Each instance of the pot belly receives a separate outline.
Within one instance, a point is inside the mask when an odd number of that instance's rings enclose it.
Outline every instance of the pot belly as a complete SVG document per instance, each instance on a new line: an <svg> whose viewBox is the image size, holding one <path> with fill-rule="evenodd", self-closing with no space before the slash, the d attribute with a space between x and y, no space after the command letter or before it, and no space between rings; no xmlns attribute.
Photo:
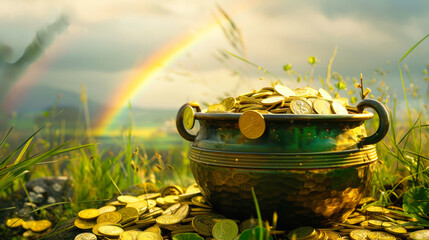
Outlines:
<svg viewBox="0 0 429 240"><path fill-rule="evenodd" d="M255 191L263 217L271 220L273 212L277 212L280 225L288 229L294 227L307 225L318 226L325 226L331 223L344 221L357 205L364 194L372 179L374 164L377 159L374 145L365 147L367 148L335 152L326 152L294 154L290 153L282 154L231 152L215 151L191 147L190 157L192 172L204 196L213 206L219 212L232 218L248 218L252 215L256 217L254 204L251 192L252 187Z"/></svg>

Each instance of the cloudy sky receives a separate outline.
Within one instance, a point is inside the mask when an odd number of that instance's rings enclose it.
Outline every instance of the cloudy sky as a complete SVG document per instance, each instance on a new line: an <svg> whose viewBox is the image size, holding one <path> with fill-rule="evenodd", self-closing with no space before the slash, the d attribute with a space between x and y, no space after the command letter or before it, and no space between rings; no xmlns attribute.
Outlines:
<svg viewBox="0 0 429 240"><path fill-rule="evenodd" d="M263 74L257 68L230 57L223 63L217 58L222 50L242 54L234 49L219 27L203 31L217 19L223 19L217 6L221 7L231 17L241 33L246 56L248 60L274 73L289 86L310 85L319 88L319 79L313 83L305 82L297 84L296 77L283 72L283 65L290 63L296 72L303 75L311 69L307 57L316 56L318 60L314 70L314 76L325 76L328 63L334 49L339 48L331 69L345 76L358 77L362 72L365 79L371 79L375 69L391 70L383 79L387 85L399 89L400 85L397 64L402 55L429 32L429 1L413 1L388 0L364 1L325 0L321 1L249 0L228 1L166 0L162 1L146 0L34 0L0 0L0 42L3 46L3 66L13 63L23 55L27 46L33 41L38 31L45 29L63 16L69 24L47 44L47 48L8 89L8 93L23 93L22 89L29 92L33 86L47 86L79 93L83 84L90 99L111 106L115 95L136 76L141 74L142 67L161 52L184 38L196 39L189 47L176 52L175 57L161 65L158 70L130 100L133 106L144 107L177 108L185 102L191 100L212 102L227 93L234 94L269 84L272 77L266 75L265 80L258 80ZM427 39L405 61L409 67L414 81L423 88L422 93L426 94L427 82L423 82L423 70L429 62L429 43ZM227 22L223 21L224 28L230 28Z"/></svg>

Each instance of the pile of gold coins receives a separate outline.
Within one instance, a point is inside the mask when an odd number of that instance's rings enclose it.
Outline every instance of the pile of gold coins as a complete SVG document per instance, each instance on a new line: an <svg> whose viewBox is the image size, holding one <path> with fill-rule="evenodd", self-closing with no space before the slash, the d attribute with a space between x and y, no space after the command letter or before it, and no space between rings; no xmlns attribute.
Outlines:
<svg viewBox="0 0 429 240"><path fill-rule="evenodd" d="M39 236L43 235L51 230L52 223L48 220L24 220L21 218L11 218L6 220L6 226L10 228L20 228L20 227L26 230L23 234L23 237L28 238L36 238Z"/></svg>
<svg viewBox="0 0 429 240"><path fill-rule="evenodd" d="M137 196L127 195L120 196L100 208L86 209L80 211L73 225L82 231L75 236L75 240L82 240L113 239L126 240L201 239L230 240L237 239L244 240L243 235L258 226L257 220L249 219L242 221L227 218L215 212L201 194L197 186L194 184L186 188L175 185L166 186L156 193L149 193ZM393 206L385 208L369 204L375 200L366 197L361 202L357 210L351 214L345 222L334 224L328 228L315 228L308 226L301 227L290 231L269 227L268 232L273 239L318 240L344 239L361 240L389 240L404 239L418 240L429 239L429 230L417 225L416 220L402 215L403 209ZM51 223L45 220L30 222L15 217L6 221L7 226L12 228L23 227L37 233L50 230Z"/></svg>
<svg viewBox="0 0 429 240"><path fill-rule="evenodd" d="M328 92L321 88L317 90L309 87L299 88L293 90L283 85L276 85L273 87L265 87L257 91L257 90L239 95L238 97L229 97L217 104L210 105L207 110L203 111L209 113L219 113L230 112L241 113L252 110L256 111L262 114L344 114L355 113L357 112L356 108L348 105L348 99L343 97L332 97Z"/></svg>

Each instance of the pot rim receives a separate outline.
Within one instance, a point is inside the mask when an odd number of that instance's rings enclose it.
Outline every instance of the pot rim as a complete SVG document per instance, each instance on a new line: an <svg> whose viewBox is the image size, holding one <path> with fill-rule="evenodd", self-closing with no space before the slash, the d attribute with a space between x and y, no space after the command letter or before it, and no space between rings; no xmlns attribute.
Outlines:
<svg viewBox="0 0 429 240"><path fill-rule="evenodd" d="M322 121L362 121L370 119L375 115L370 112L363 112L365 113L349 114L328 114L324 115L314 114L261 114L265 120L272 121L294 121L296 120L313 121L317 122ZM202 120L236 120L238 121L242 113L211 113L195 112L195 119Z"/></svg>

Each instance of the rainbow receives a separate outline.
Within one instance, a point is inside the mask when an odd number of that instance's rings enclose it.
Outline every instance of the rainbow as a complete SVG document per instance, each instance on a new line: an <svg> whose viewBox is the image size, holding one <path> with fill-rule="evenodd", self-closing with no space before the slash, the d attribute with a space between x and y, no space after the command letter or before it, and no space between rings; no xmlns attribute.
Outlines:
<svg viewBox="0 0 429 240"><path fill-rule="evenodd" d="M102 135L108 133L111 129L112 124L120 114L123 109L127 107L130 100L135 98L138 94L142 92L149 83L154 80L156 75L163 70L163 68L175 60L210 33L220 27L219 20L215 19L210 20L204 26L192 34L179 37L179 39L175 39L148 58L140 67L137 75L124 83L122 89L118 90L111 99L111 106L105 108L97 118L93 132L94 135ZM245 6L238 6L234 8L240 11L240 12L255 6L260 0L248 2L247 1ZM236 15L238 11L231 11Z"/></svg>

